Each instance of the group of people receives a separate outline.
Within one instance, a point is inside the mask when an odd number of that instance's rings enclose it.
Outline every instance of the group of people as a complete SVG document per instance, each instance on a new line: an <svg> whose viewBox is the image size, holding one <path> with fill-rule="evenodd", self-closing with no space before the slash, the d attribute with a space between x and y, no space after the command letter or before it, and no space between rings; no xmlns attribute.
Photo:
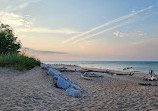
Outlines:
<svg viewBox="0 0 158 111"><path fill-rule="evenodd" d="M151 81L156 80L157 80L156 74L155 74L153 70L149 70L151 71L149 72L150 78L147 79L149 80L153 80Z"/></svg>

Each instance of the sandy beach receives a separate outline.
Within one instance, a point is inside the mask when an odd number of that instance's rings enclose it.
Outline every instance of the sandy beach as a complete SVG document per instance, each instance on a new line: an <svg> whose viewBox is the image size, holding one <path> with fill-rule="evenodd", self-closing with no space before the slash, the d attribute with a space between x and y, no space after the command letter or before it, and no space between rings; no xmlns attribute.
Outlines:
<svg viewBox="0 0 158 111"><path fill-rule="evenodd" d="M47 70L41 69L41 67L37 67L29 71L20 72L15 70L11 68L0 68L0 111L158 111L158 86L144 86L138 84L140 83L153 84L157 85L158 81L143 81L144 74L135 74L132 76L126 75L125 71L122 75L116 75L119 71L111 71L114 73L112 74L97 72L93 72L94 74L99 75L104 77L91 77L90 76L91 80L87 80L81 77L82 73L81 74L80 70L93 70L90 68L83 68L78 66L68 65L52 65L53 68L59 69L64 67L69 70L73 70L75 72L62 72L64 76L71 79L75 83L81 87L82 96L79 98L75 98L68 96L64 96L65 90L54 87L51 76L47 74ZM103 71L103 69L93 69L98 71Z"/></svg>

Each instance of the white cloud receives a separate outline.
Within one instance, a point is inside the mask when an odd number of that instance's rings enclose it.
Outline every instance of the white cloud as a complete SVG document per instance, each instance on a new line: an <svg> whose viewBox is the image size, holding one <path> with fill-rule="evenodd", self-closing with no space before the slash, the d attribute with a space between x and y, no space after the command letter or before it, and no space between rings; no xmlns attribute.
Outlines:
<svg viewBox="0 0 158 111"><path fill-rule="evenodd" d="M74 30L68 29L60 29L56 30L58 29L44 28L39 28L35 27L37 28L22 28L17 31L20 32L29 32L42 33L48 33L61 34L72 34L79 33L79 32Z"/></svg>
<svg viewBox="0 0 158 111"><path fill-rule="evenodd" d="M0 21L4 24L8 24L13 28L16 33L17 34L25 32L28 33L32 32L39 33L47 33L62 34L75 34L80 33L80 32L70 29L55 29L47 28L35 27L31 27L34 23L35 18L34 20L31 16L27 15L24 16L13 13L5 12L1 12L0 10Z"/></svg>
<svg viewBox="0 0 158 111"><path fill-rule="evenodd" d="M28 20L27 21L25 17L14 13L6 12L0 12L0 21L5 24L8 24L13 27L13 28L22 26L26 26L26 27L32 24L31 21Z"/></svg>
<svg viewBox="0 0 158 111"><path fill-rule="evenodd" d="M126 33L119 31L117 31L112 34L116 37L122 37L120 38L125 37L143 37L148 34L146 34L146 33L141 31L135 32Z"/></svg>

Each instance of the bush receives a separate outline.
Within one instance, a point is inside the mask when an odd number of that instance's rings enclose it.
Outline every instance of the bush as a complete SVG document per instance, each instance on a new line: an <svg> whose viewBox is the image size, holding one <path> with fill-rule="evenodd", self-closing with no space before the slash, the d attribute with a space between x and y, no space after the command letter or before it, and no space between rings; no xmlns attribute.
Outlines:
<svg viewBox="0 0 158 111"><path fill-rule="evenodd" d="M3 67L13 67L18 70L22 71L26 69L29 70L35 67L36 66L40 66L40 62L41 63L38 59L31 57L29 57L23 54L11 53L7 54L1 54L0 57L0 66Z"/></svg>
<svg viewBox="0 0 158 111"><path fill-rule="evenodd" d="M17 52L19 51L17 50L21 48L21 45L20 41L17 41L17 37L15 37L15 36L12 29L9 25L0 24L0 54L7 54L11 52Z"/></svg>

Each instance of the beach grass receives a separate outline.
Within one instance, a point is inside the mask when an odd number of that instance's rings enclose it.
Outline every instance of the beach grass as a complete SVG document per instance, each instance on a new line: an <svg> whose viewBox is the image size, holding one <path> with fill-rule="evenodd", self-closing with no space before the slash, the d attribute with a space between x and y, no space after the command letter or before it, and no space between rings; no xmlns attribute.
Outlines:
<svg viewBox="0 0 158 111"><path fill-rule="evenodd" d="M24 54L11 53L9 54L1 54L0 57L0 67L13 67L17 70L21 71L26 70L24 69L30 70L36 66L39 66L41 62L39 61L41 60L35 59L37 58L27 56Z"/></svg>

